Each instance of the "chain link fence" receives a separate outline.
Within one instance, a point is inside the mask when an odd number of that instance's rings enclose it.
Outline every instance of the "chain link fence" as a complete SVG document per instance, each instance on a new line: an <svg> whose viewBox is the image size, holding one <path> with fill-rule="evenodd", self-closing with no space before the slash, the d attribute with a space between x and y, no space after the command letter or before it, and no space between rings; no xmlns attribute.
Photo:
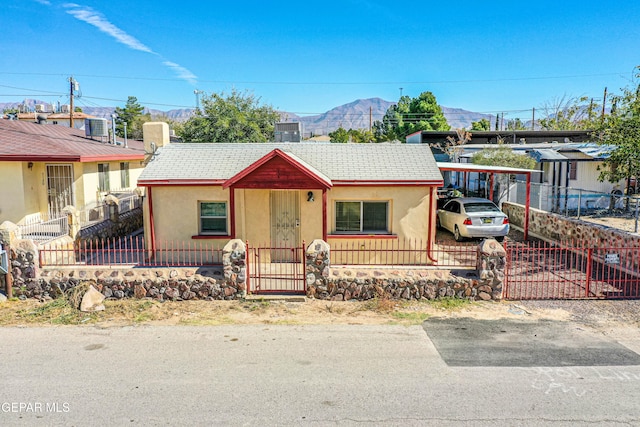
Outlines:
<svg viewBox="0 0 640 427"><path fill-rule="evenodd" d="M632 232L637 233L639 228L640 198L637 194L628 196L624 195L619 192L611 193L605 193L567 187L561 187L548 184L531 183L530 207L562 215L599 223ZM506 200L521 204L526 204L526 182L516 181L510 184L509 190L506 195Z"/></svg>

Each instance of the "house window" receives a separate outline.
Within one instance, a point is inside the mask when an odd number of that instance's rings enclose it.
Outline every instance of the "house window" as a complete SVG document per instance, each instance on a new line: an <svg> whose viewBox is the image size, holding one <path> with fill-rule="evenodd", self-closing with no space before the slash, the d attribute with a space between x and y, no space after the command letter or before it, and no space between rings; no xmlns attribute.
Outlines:
<svg viewBox="0 0 640 427"><path fill-rule="evenodd" d="M129 163L127 162L121 162L120 165L120 174L121 188L124 189L129 188L130 183L129 174Z"/></svg>
<svg viewBox="0 0 640 427"><path fill-rule="evenodd" d="M576 180L577 178L577 166L578 162L572 161L574 162L569 162L569 178L572 180Z"/></svg>
<svg viewBox="0 0 640 427"><path fill-rule="evenodd" d="M98 168L99 191L106 192L110 190L109 175L109 163L98 163Z"/></svg>
<svg viewBox="0 0 640 427"><path fill-rule="evenodd" d="M199 202L200 234L227 234L227 215L226 202Z"/></svg>
<svg viewBox="0 0 640 427"><path fill-rule="evenodd" d="M364 202L356 201L354 202L336 202L336 232L345 233L389 233L388 222L388 202Z"/></svg>

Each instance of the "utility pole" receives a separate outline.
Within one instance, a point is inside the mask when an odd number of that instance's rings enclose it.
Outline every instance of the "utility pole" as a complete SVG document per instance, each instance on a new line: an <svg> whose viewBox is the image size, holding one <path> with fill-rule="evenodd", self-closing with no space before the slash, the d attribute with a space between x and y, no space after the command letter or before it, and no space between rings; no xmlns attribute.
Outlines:
<svg viewBox="0 0 640 427"><path fill-rule="evenodd" d="M535 130L535 108L536 107L532 108L532 120L531 129L532 131Z"/></svg>
<svg viewBox="0 0 640 427"><path fill-rule="evenodd" d="M70 122L70 128L73 129L74 127L74 121L73 117L74 109L74 82L75 82L72 76L67 80L70 82L70 113L69 111L70 117L69 116Z"/></svg>
<svg viewBox="0 0 640 427"><path fill-rule="evenodd" d="M196 100L196 109L199 110L200 108L199 98L199 94L203 93L205 92L200 90L196 89L195 88L194 92Z"/></svg>
<svg viewBox="0 0 640 427"><path fill-rule="evenodd" d="M370 105L369 118L369 130L371 133L372 129L372 108Z"/></svg>
<svg viewBox="0 0 640 427"><path fill-rule="evenodd" d="M604 92L602 108L601 118L602 120L604 119L606 102L607 94L607 87L605 87Z"/></svg>

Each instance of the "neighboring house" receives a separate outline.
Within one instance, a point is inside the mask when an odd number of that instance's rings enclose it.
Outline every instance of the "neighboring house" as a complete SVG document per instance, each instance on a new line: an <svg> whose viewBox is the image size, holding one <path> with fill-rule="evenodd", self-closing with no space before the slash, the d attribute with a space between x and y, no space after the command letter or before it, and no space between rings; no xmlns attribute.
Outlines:
<svg viewBox="0 0 640 427"><path fill-rule="evenodd" d="M615 147L586 142L584 143L545 143L523 144L504 144L515 152L532 157L537 163L536 169L543 172L535 182L560 187L582 189L596 192L609 193L625 183L619 183L601 182L599 179L600 171L604 166L604 161ZM495 148L497 144L465 144L462 148L459 162L471 162L471 157L480 150Z"/></svg>
<svg viewBox="0 0 640 427"><path fill-rule="evenodd" d="M85 136L85 131L55 125L0 119L0 223L7 221L21 223L27 218L36 216L43 219L61 217L63 208L70 205L81 211L98 205L105 194L115 190L133 190L137 185L138 178L144 167L144 148L140 141L128 141L128 147L115 145Z"/></svg>
<svg viewBox="0 0 640 427"><path fill-rule="evenodd" d="M44 124L50 124L70 127L71 116L69 112L64 113L60 112L42 111L44 112L16 113L12 115L15 119L20 121ZM74 123L73 126L76 129L85 129L85 119L90 118L95 118L95 116L86 114L82 112L73 112L73 119Z"/></svg>
<svg viewBox="0 0 640 427"><path fill-rule="evenodd" d="M425 146L405 144L335 144L303 143L259 143L171 144L159 148L137 182L146 188L145 207L145 237L150 248L155 248L159 242L188 242L193 240L208 239L222 247L229 239L235 238L272 247L297 247L304 241L310 243L316 238L331 242L353 242L365 239L384 242L390 239L414 239L424 245L431 245L434 239L437 189L443 182L430 149Z"/></svg>
<svg viewBox="0 0 640 427"><path fill-rule="evenodd" d="M522 130L502 131L468 131L471 135L470 144L496 144L500 142L508 144L526 144L564 142L589 142L591 133L592 132L583 130L544 131ZM406 142L427 144L447 142L447 138L457 138L457 131L420 131L406 136Z"/></svg>

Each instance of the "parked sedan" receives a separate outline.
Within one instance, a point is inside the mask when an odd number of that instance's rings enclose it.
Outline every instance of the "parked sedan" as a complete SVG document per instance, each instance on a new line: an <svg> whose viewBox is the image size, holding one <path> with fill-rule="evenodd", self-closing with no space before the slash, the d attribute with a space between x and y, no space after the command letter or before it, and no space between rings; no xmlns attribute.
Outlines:
<svg viewBox="0 0 640 427"><path fill-rule="evenodd" d="M509 233L509 219L498 207L495 203L487 199L481 198L456 198L448 201L442 208L437 211L437 227L445 229L453 233L455 240L460 241L465 238L486 237L494 237L500 241Z"/></svg>

